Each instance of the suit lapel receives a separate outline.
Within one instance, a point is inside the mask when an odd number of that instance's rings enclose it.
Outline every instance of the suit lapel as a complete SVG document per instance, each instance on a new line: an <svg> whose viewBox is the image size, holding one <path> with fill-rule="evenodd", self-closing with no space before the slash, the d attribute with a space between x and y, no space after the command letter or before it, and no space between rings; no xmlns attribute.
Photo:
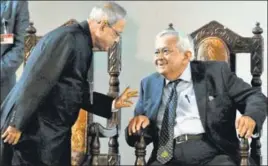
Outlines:
<svg viewBox="0 0 268 166"><path fill-rule="evenodd" d="M164 77L162 75L158 74L152 82L153 83L152 88L152 101L153 105L152 110L153 111L152 114L152 118L155 119L156 119L158 113L159 107L161 103L162 96L164 84Z"/></svg>
<svg viewBox="0 0 268 166"><path fill-rule="evenodd" d="M207 95L207 88L205 76L205 64L201 62L194 61L192 62L191 63L191 68L193 84L194 89L197 103L198 108L200 116L204 128L205 130L206 116Z"/></svg>

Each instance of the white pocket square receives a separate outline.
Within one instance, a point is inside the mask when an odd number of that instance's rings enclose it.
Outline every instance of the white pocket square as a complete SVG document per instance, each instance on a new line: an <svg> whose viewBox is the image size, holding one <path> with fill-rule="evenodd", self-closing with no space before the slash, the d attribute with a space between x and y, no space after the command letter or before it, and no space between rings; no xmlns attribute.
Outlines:
<svg viewBox="0 0 268 166"><path fill-rule="evenodd" d="M213 96L208 96L209 101L211 101L215 98Z"/></svg>

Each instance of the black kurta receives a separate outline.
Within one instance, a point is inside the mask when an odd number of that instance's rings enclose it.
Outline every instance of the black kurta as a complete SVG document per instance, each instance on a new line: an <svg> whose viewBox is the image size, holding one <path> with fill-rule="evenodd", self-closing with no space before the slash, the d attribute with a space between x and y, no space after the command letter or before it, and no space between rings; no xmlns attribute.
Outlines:
<svg viewBox="0 0 268 166"><path fill-rule="evenodd" d="M44 164L50 166L66 166L70 165L71 157L71 128L77 119L80 108L82 108L100 116L107 118L111 118L111 112L112 98L95 92L93 98L94 104L90 106L89 99L89 90L87 80L87 75L90 65L93 53L92 48L92 42L87 21L69 26L60 27L50 32L41 39L34 48L28 60L20 80L1 106L1 129L5 129L7 125L12 125L24 132L18 144L14 146L14 153L13 164L20 165L26 162L39 165ZM7 145L2 143L2 155L4 155L4 148L9 149Z"/></svg>

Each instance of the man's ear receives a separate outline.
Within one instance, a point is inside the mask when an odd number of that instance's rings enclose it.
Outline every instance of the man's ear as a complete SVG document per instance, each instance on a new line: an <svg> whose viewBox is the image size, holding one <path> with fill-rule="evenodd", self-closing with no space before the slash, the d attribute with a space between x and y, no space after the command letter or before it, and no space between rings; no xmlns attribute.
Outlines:
<svg viewBox="0 0 268 166"><path fill-rule="evenodd" d="M189 51L185 51L184 55L186 56L184 57L190 60L192 57L193 56L191 52Z"/></svg>

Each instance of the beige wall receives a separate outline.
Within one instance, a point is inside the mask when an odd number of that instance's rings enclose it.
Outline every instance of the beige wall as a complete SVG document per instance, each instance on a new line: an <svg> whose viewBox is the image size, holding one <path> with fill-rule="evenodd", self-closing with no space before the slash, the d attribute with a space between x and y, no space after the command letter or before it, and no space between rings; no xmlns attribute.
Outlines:
<svg viewBox="0 0 268 166"><path fill-rule="evenodd" d="M264 72L262 76L263 84L263 91L267 96L267 6L267 2L231 2L227 1L207 2L203 1L199 2L186 2L180 1L166 2L162 1L148 2L144 1L134 2L120 1L118 3L125 7L128 12L128 24L123 35L123 57L122 72L120 76L120 87L122 89L129 85L133 88L138 88L140 79L150 73L154 72L154 67L152 63L154 48L154 37L159 31L167 27L168 23L172 22L176 28L186 33L192 32L198 28L212 20L216 20L232 30L243 36L252 36L252 29L255 25L256 20L260 22L261 26L264 30L265 42ZM34 21L38 34L43 35L72 17L80 21L85 20L89 14L91 7L98 2L90 1L44 1L40 2L36 1L30 1L30 10L31 20ZM95 68L96 91L107 93L108 89L107 60L105 54L97 54L95 58L96 63ZM251 79L250 70L249 55L245 54L240 54L237 60L237 75L243 78L246 82L250 83ZM123 132L119 139L120 143L120 149L122 157L122 164L133 164L135 160L134 155L134 149L128 147L124 139ZM267 164L267 122L265 122L262 140L262 148L264 159L264 164ZM122 110L122 128L126 127L129 119L133 114L134 108ZM108 148L106 141L102 141L102 152L106 152ZM150 153L151 145L148 149L148 153ZM103 119L98 118L103 122Z"/></svg>

